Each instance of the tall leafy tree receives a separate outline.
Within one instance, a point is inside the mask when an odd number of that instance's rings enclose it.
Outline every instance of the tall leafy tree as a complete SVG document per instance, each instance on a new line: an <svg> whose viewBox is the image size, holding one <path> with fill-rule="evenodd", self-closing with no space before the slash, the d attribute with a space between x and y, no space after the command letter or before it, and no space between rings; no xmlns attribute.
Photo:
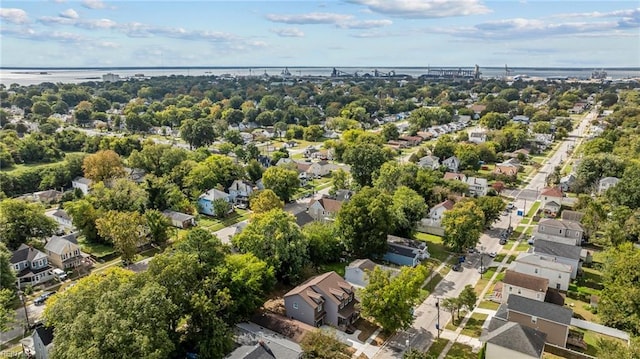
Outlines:
<svg viewBox="0 0 640 359"><path fill-rule="evenodd" d="M372 185L373 176L388 159L387 155L381 146L367 143L361 143L354 146L351 146L347 148L343 156L343 161L351 166L351 176L357 184L364 187Z"/></svg>
<svg viewBox="0 0 640 359"><path fill-rule="evenodd" d="M300 344L303 351L303 358L308 359L350 359L352 356L348 350L349 346L340 341L334 332L327 332L320 329L315 330L307 333L302 339Z"/></svg>
<svg viewBox="0 0 640 359"><path fill-rule="evenodd" d="M5 289L11 289L13 292L13 288L15 288L16 280L15 272L12 267L11 262L10 264L11 253L1 241L0 243L0 290Z"/></svg>
<svg viewBox="0 0 640 359"><path fill-rule="evenodd" d="M405 186L400 186L393 195L394 232L398 235L408 237L412 235L418 223L427 213L427 207L424 198L420 196L417 192Z"/></svg>
<svg viewBox="0 0 640 359"><path fill-rule="evenodd" d="M626 331L636 336L640 335L640 283L638 279L638 269L640 265L640 251L630 243L625 243L607 250L603 267L603 283L604 287L601 293L598 312L604 324Z"/></svg>
<svg viewBox="0 0 640 359"><path fill-rule="evenodd" d="M242 177L243 170L238 164L234 163L232 159L226 156L214 154L208 157L202 162L196 165L189 173L185 180L187 184L197 195L212 188L219 186L223 188L228 188L235 179Z"/></svg>
<svg viewBox="0 0 640 359"><path fill-rule="evenodd" d="M262 178L262 175L264 171L264 169L260 163L255 159L250 159L245 168L245 173L246 171L247 176L252 182L256 182Z"/></svg>
<svg viewBox="0 0 640 359"><path fill-rule="evenodd" d="M133 261L137 252L138 244L142 242L144 219L138 212L128 212L108 211L100 218L96 219L96 226L100 236L110 240L116 250L121 256L124 261Z"/></svg>
<svg viewBox="0 0 640 359"><path fill-rule="evenodd" d="M443 242L457 252L461 251L466 247L476 247L485 224L484 215L481 208L472 200L457 202L452 210L445 212L442 222L445 232Z"/></svg>
<svg viewBox="0 0 640 359"><path fill-rule="evenodd" d="M90 200L98 207L104 210L125 211L134 211L143 212L148 199L146 191L134 182L124 178L120 178L112 182L108 188L103 182L99 182L92 187L91 195L87 197Z"/></svg>
<svg viewBox="0 0 640 359"><path fill-rule="evenodd" d="M197 120L189 119L183 121L180 130L180 137L189 144L191 148L196 148L211 145L215 140L215 135L214 124L212 120L207 118L202 118Z"/></svg>
<svg viewBox="0 0 640 359"><path fill-rule="evenodd" d="M361 309L364 316L373 318L386 332L390 333L410 327L414 319L412 307L418 303L421 289L428 274L428 269L424 266L418 266L414 268L403 267L397 277L391 278L391 273L377 267L369 273L369 284L361 291Z"/></svg>
<svg viewBox="0 0 640 359"><path fill-rule="evenodd" d="M476 202L482 211L484 215L484 223L485 227L490 227L495 221L499 219L501 212L505 211L506 205L504 201L503 201L501 197L493 196L483 196L476 199Z"/></svg>
<svg viewBox="0 0 640 359"><path fill-rule="evenodd" d="M284 209L284 203L273 191L269 189L265 189L256 193L254 193L250 199L250 207L252 211L256 213L260 213L267 212L273 209Z"/></svg>
<svg viewBox="0 0 640 359"><path fill-rule="evenodd" d="M24 243L31 239L42 239L51 236L58 226L55 221L44 214L44 207L38 203L28 203L23 200L17 199L6 199L0 202L0 239L9 249L14 250Z"/></svg>
<svg viewBox="0 0 640 359"><path fill-rule="evenodd" d="M144 216L144 221L148 230L151 241L156 244L161 244L166 242L169 237L169 231L171 224L170 220L162 213L159 210L150 209L145 211Z"/></svg>
<svg viewBox="0 0 640 359"><path fill-rule="evenodd" d="M257 257L263 260L275 269L275 273L278 278L288 281L293 282L300 278L302 269L307 260L307 242L300 229L295 222L295 218L290 214L279 209L275 209L268 212L256 214L252 217L250 222L242 232L232 238L232 244L244 253L252 253Z"/></svg>
<svg viewBox="0 0 640 359"><path fill-rule="evenodd" d="M344 249L344 247L340 238L336 232L336 225L332 222L325 222L315 221L305 225L302 229L302 231L308 241L309 251L309 257L312 262L317 265L325 263L329 263L338 261Z"/></svg>
<svg viewBox="0 0 640 359"><path fill-rule="evenodd" d="M111 150L102 150L84 158L83 165L84 176L89 179L93 180L95 182L106 181L114 178L123 177L125 173L122 161L119 155L115 152Z"/></svg>
<svg viewBox="0 0 640 359"><path fill-rule="evenodd" d="M394 218L392 210L393 200L388 194L375 188L365 187L355 194L348 202L343 204L336 217L337 231L340 234L345 245L346 250L356 257L365 258L383 254L387 248L387 236L390 232L392 228Z"/></svg>
<svg viewBox="0 0 640 359"><path fill-rule="evenodd" d="M375 187L388 191L389 193L393 193L399 186L406 186L415 189L416 187L416 180L419 168L415 163L405 163L401 164L396 161L389 161L384 163L374 177L373 183Z"/></svg>
<svg viewBox="0 0 640 359"><path fill-rule="evenodd" d="M73 225L84 235L86 240L90 242L97 243L103 242L103 238L98 233L96 222L100 215L100 211L96 209L90 201L86 199L79 199L75 201L65 203L64 208L71 217Z"/></svg>
<svg viewBox="0 0 640 359"><path fill-rule="evenodd" d="M279 166L275 166L267 168L263 175L263 183L266 189L270 189L281 199L286 202L288 202L293 194L300 185L300 182L296 171L287 169Z"/></svg>
<svg viewBox="0 0 640 359"><path fill-rule="evenodd" d="M14 291L11 289L2 287L0 290L0 331L4 332L12 330L11 325L15 318L15 311L12 304L14 299Z"/></svg>

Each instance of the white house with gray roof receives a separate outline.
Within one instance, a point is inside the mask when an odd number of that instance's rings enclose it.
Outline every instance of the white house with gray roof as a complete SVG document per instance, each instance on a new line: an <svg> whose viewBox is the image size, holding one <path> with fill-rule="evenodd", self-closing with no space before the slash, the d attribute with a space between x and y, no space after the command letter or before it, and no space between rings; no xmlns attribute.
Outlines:
<svg viewBox="0 0 640 359"><path fill-rule="evenodd" d="M485 178L473 177L467 177L466 182L469 187L469 193L474 196L480 197L486 195L488 190L488 183Z"/></svg>
<svg viewBox="0 0 640 359"><path fill-rule="evenodd" d="M599 181L598 186L598 194L602 194L603 193L610 188L616 186L620 180L619 178L615 177L604 177Z"/></svg>
<svg viewBox="0 0 640 359"><path fill-rule="evenodd" d="M501 324L498 327L479 339L486 343L485 359L502 359L506 358L513 359L541 359L543 354L547 335L544 333L535 329L527 327L515 322L507 322L499 320L492 320Z"/></svg>
<svg viewBox="0 0 640 359"><path fill-rule="evenodd" d="M573 245L565 244L547 240L540 239L536 239L533 246L533 253L543 255L552 258L556 261L571 266L571 278L575 279L581 266L581 260L580 262L582 247Z"/></svg>
<svg viewBox="0 0 640 359"><path fill-rule="evenodd" d="M428 155L423 157L419 159L418 164L421 168L438 169L440 166L440 161L438 157L432 155Z"/></svg>
<svg viewBox="0 0 640 359"><path fill-rule="evenodd" d="M91 180L84 177L76 177L76 178L72 180L72 188L76 188L82 191L83 195L87 195L90 191L92 183L92 181Z"/></svg>
<svg viewBox="0 0 640 359"><path fill-rule="evenodd" d="M19 288L23 288L29 285L33 286L53 279L52 267L50 265L46 254L35 248L26 244L22 244L16 251L14 251L10 259L10 263L16 274L17 284Z"/></svg>
<svg viewBox="0 0 640 359"><path fill-rule="evenodd" d="M558 261L554 257L533 253L521 253L511 264L509 269L516 272L545 278L549 280L549 287L564 291L568 290L573 270L570 265Z"/></svg>
<svg viewBox="0 0 640 359"><path fill-rule="evenodd" d="M540 221L533 234L534 240L542 239L556 242L576 246L581 246L584 234L584 227L578 222L566 220L549 219L545 219Z"/></svg>

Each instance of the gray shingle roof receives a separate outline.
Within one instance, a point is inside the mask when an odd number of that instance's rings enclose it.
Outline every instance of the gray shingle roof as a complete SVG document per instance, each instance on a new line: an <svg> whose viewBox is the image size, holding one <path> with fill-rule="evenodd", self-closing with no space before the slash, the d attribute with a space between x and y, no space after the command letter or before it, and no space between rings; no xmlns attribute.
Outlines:
<svg viewBox="0 0 640 359"><path fill-rule="evenodd" d="M45 250L58 254L62 254L65 248L71 248L71 250L78 249L78 246L74 243L70 241L64 237L54 236L50 238L45 246Z"/></svg>
<svg viewBox="0 0 640 359"><path fill-rule="evenodd" d="M555 304L538 301L517 295L513 294L508 297L507 306L509 311L514 311L533 316L550 321L566 325L570 325L573 312L572 310Z"/></svg>
<svg viewBox="0 0 640 359"><path fill-rule="evenodd" d="M579 260L582 248L579 246L571 245L540 239L536 239L534 243L534 253L545 254L550 256L568 258L574 260Z"/></svg>
<svg viewBox="0 0 640 359"><path fill-rule="evenodd" d="M25 261L32 261L39 255L42 257L46 257L46 255L37 249L29 246L23 243L17 250L13 252L10 262L12 264L16 264Z"/></svg>
<svg viewBox="0 0 640 359"><path fill-rule="evenodd" d="M508 322L488 334L485 339L486 342L506 348L534 357L539 358L543 352L547 335L546 334L532 328L526 327L514 322Z"/></svg>
<svg viewBox="0 0 640 359"><path fill-rule="evenodd" d="M163 215L164 215L172 220L174 220L182 222L194 219L195 218L194 216L179 212L168 210L162 211Z"/></svg>

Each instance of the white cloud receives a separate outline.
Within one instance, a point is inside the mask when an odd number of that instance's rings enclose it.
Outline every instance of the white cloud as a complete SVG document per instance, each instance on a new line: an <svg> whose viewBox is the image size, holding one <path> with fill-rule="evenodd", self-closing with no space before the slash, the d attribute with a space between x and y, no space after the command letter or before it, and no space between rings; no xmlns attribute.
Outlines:
<svg viewBox="0 0 640 359"><path fill-rule="evenodd" d="M455 0L451 1L447 0L346 0L348 2L366 6L373 12L380 13L385 15L406 18L438 18L486 14L492 11L478 0Z"/></svg>
<svg viewBox="0 0 640 359"><path fill-rule="evenodd" d="M90 19L86 20L83 20L76 23L77 27L88 29L112 29L117 27L119 25L115 21L108 19Z"/></svg>
<svg viewBox="0 0 640 359"><path fill-rule="evenodd" d="M21 24L28 23L29 21L26 11L16 8L0 8L0 19L15 24Z"/></svg>
<svg viewBox="0 0 640 359"><path fill-rule="evenodd" d="M369 29L382 27L392 25L393 21L384 19L386 20L371 20L351 21L338 24L336 25L341 28L358 29Z"/></svg>
<svg viewBox="0 0 640 359"><path fill-rule="evenodd" d="M304 37L304 32L296 28L281 28L277 29L270 29L270 31L276 34L281 37Z"/></svg>
<svg viewBox="0 0 640 359"><path fill-rule="evenodd" d="M616 17L635 17L637 18L640 14L640 7L635 9L618 10L607 12L596 12L598 11L587 13L572 13L556 14L551 17L558 18L572 18L576 17L585 18L593 18Z"/></svg>
<svg viewBox="0 0 640 359"><path fill-rule="evenodd" d="M345 22L353 19L353 16L333 13L310 13L306 14L289 14L285 15L273 14L267 14L266 18L273 22L304 25L305 24L336 24Z"/></svg>
<svg viewBox="0 0 640 359"><path fill-rule="evenodd" d="M106 6L103 1L99 0L84 0L81 2L82 6L83 6L89 9L102 9L106 7Z"/></svg>
<svg viewBox="0 0 640 359"><path fill-rule="evenodd" d="M59 14L60 17L72 19L78 19L79 17L78 13L74 10L70 8L64 11Z"/></svg>

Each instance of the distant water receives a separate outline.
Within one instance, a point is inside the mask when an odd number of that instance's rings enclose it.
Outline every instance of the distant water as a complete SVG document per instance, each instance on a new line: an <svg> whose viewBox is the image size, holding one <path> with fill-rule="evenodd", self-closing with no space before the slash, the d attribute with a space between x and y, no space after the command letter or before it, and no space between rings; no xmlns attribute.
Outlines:
<svg viewBox="0 0 640 359"><path fill-rule="evenodd" d="M188 76L221 75L228 74L234 76L262 75L266 73L272 76L280 76L284 67L199 67L189 68L183 67L161 68L147 68L124 67L120 68L39 68L0 68L0 83L8 86L13 83L24 85L38 84L43 82L62 83L80 83L90 81L102 81L102 75L109 73L117 74L122 78L132 77L137 74L142 74L146 77L181 75ZM521 68L515 67L510 69L510 76L519 75L524 75L535 78L564 77L582 79L589 79L594 68ZM393 71L397 75L403 74L415 77L428 73L429 67L401 67L397 68L385 67L338 67L337 69L346 73L353 74L357 73L361 76L365 74L373 74L376 69L382 73L388 73ZM288 70L293 77L300 76L319 76L330 77L333 67L289 67ZM605 69L608 78L615 79L640 78L640 68L616 68L614 69ZM505 76L505 68L489 67L480 69L482 78L496 78ZM443 69L460 69L457 67L431 67L430 70ZM464 70L474 70L471 68L460 68Z"/></svg>

